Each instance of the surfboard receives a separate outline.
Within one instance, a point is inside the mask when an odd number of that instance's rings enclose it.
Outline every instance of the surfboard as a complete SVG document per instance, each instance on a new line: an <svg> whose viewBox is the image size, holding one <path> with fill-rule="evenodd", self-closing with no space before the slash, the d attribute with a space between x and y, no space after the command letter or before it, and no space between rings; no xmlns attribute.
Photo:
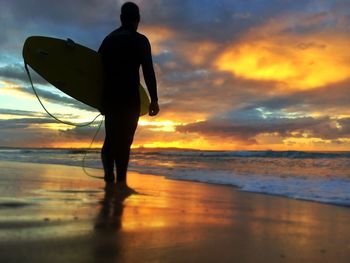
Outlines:
<svg viewBox="0 0 350 263"><path fill-rule="evenodd" d="M27 64L41 76L51 84L66 94L94 108L99 109L101 104L101 100L103 83L103 73L101 56L95 51L77 43L69 39L66 40L41 36L32 36L26 39L23 48L23 57L26 64ZM141 108L140 115L144 115L148 113L150 101L148 96L141 83L139 89L140 94Z"/></svg>

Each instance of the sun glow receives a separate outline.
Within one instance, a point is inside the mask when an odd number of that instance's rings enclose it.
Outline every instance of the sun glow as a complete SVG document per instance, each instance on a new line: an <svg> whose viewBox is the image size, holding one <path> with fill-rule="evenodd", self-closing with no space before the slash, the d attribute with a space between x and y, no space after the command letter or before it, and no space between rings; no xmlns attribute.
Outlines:
<svg viewBox="0 0 350 263"><path fill-rule="evenodd" d="M59 142L55 143L55 142L48 144L43 145L46 147L61 148L73 148L71 149L78 148L88 148L91 141L90 140L87 140L83 141L73 141ZM102 146L102 142L96 142L93 144L93 148L101 148Z"/></svg>
<svg viewBox="0 0 350 263"><path fill-rule="evenodd" d="M158 120L154 121L144 120L139 120L138 125L142 126L147 127L150 129L148 130L156 131L171 132L175 132L176 130L176 126L181 125L183 125L183 123L180 123L169 120Z"/></svg>
<svg viewBox="0 0 350 263"><path fill-rule="evenodd" d="M147 148L183 148L202 149L208 149L206 150L213 149L213 148L211 143L205 139L197 136L194 138L190 137L186 139L180 139L175 136L172 140L170 137L168 141L156 141L149 142L142 144L136 144L135 143L134 148L142 147Z"/></svg>

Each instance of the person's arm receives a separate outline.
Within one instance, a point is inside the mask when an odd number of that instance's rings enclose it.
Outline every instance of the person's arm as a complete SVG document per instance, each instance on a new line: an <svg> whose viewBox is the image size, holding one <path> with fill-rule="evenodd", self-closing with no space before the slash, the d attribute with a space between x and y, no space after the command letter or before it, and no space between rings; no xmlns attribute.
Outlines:
<svg viewBox="0 0 350 263"><path fill-rule="evenodd" d="M154 71L152 58L151 51L151 47L149 42L146 38L145 45L145 49L144 58L142 64L142 68L144 77L148 92L149 92L151 99L151 103L149 109L149 114L150 116L154 116L158 114L159 110L157 91L157 87L155 73Z"/></svg>

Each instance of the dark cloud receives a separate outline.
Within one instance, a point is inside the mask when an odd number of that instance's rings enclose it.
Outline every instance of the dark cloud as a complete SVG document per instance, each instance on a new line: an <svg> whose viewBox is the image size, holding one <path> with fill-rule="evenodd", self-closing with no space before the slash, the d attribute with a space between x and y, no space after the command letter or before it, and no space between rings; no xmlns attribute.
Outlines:
<svg viewBox="0 0 350 263"><path fill-rule="evenodd" d="M46 129L41 127L32 127L24 129L7 129L5 130L1 129L0 145L4 147L50 147L51 143L54 143L58 141L63 141L59 137L58 132L50 129Z"/></svg>
<svg viewBox="0 0 350 263"><path fill-rule="evenodd" d="M85 142L90 141L97 129L96 123L94 126L80 127L65 129L55 130L43 127L42 125L49 124L57 124L56 121L49 117L42 117L40 118L35 117L31 118L23 118L0 120L0 130L1 134L0 141L0 145L3 146L19 147L28 146L32 147L39 146L49 146L72 140L76 142L80 141ZM102 140L104 135L104 129L102 127L98 137L96 138L96 142ZM22 112L12 112L8 109L8 113L16 113L20 114ZM5 109L0 111L5 112ZM86 147L90 146L87 143Z"/></svg>
<svg viewBox="0 0 350 263"><path fill-rule="evenodd" d="M34 124L50 124L55 123L57 122L50 118L21 118L17 119L0 119L0 128L1 130L16 129L24 129L29 127Z"/></svg>
<svg viewBox="0 0 350 263"><path fill-rule="evenodd" d="M14 63L16 64L9 64L2 67L0 67L0 78L3 79L13 80L17 82L25 83L29 83L29 79L25 70L24 65L25 64ZM31 76L34 83L39 84L48 84L46 83L48 82L41 77L36 73L37 72L31 71Z"/></svg>
<svg viewBox="0 0 350 263"><path fill-rule="evenodd" d="M62 136L68 140L77 141L87 141L92 140L95 134L98 130L101 123L101 121L96 121L94 125L91 125L83 127L75 127L71 129L65 130L61 130L59 131L61 135ZM104 126L102 123L102 125L95 140L95 142L102 141L104 138Z"/></svg>
<svg viewBox="0 0 350 263"><path fill-rule="evenodd" d="M66 26L77 24L83 25L96 24L107 18L112 17L117 13L118 7L116 1L110 0L98 1L100 0L77 0L73 1L67 0L55 1L33 0L18 0L16 1L10 1L6 4L9 15L23 22L30 19L34 22L44 22L52 24L60 24Z"/></svg>
<svg viewBox="0 0 350 263"><path fill-rule="evenodd" d="M290 105L287 96L285 99L286 101L284 105L278 100L274 101L275 94L271 94L270 91L275 88L275 84L270 82L260 82L249 80L236 79L233 75L228 73L208 72L202 71L201 76L197 75L188 76L186 81L182 81L181 77L176 81L175 77L171 85L167 82L160 87L162 101L167 101L162 106L162 113L174 112L181 117L198 113L204 114L208 117L217 118L221 117L226 114L244 109L253 109L274 103L277 110L278 106Z"/></svg>
<svg viewBox="0 0 350 263"><path fill-rule="evenodd" d="M234 40L251 28L256 26L272 18L293 12L301 11L313 1L306 1L274 0L270 1L240 0L236 1L226 0L219 1L201 0L170 1L168 0L148 0L146 1L140 1L143 13L145 23L156 25L163 25L176 30L182 33L184 38L198 41L210 39L217 42L221 43L228 40Z"/></svg>
<svg viewBox="0 0 350 263"><path fill-rule="evenodd" d="M51 118L45 111L41 112L22 110L18 110L10 109L0 108L0 115L8 115L21 116L24 118L23 119L27 120L31 119L33 123L38 124L42 122L36 122L36 120L38 120L42 121L42 118L46 119L47 121L52 120L50 121L57 122ZM58 118L63 120L64 119L76 119L81 117L73 114L56 113L53 115ZM14 121L18 121L22 119L13 119ZM7 119L2 120L7 122Z"/></svg>
<svg viewBox="0 0 350 263"><path fill-rule="evenodd" d="M281 95L268 94L249 99L249 104L245 109L252 109L260 107L272 110L285 110L291 112L302 112L306 114L312 112L322 112L330 116L335 115L340 113L345 114L350 114L349 104L350 98L350 94L349 90L350 80L348 80L337 84L329 85L321 88L302 91L296 91Z"/></svg>
<svg viewBox="0 0 350 263"><path fill-rule="evenodd" d="M170 28L178 33L179 40L185 41L192 40L200 41L209 39L215 42L221 43L237 39L248 30L273 18L285 15L294 12L304 12L317 1L299 0L301 1L283 0L260 1L252 0L239 0L235 1L227 0L216 1L202 0L141 0L136 2L140 5L142 25L159 25ZM0 28L2 35L0 45L7 48L7 52L20 50L25 39L30 35L47 35L62 38L69 37L92 48L97 49L105 35L120 24L119 20L120 8L123 1L105 0L65 0L57 1L35 0L17 0L15 1L6 1L1 5L0 15L3 19ZM329 9L329 4L324 7Z"/></svg>
<svg viewBox="0 0 350 263"><path fill-rule="evenodd" d="M249 144L256 143L255 137L260 134L273 134L285 137L295 137L300 138L305 136L326 139L348 138L350 135L350 118L344 119L338 121L341 127L337 127L336 122L328 117L317 118L307 117L302 118L281 118L255 119L255 121L241 121L234 122L231 120L220 120L216 119L201 122L193 123L187 125L177 126L177 131L182 132L196 133L207 136L213 136L217 138L238 140Z"/></svg>
<svg viewBox="0 0 350 263"><path fill-rule="evenodd" d="M9 115L23 116L40 117L44 117L45 115L44 113L32 111L21 110L7 109L1 109L0 107L0 114Z"/></svg>
<svg viewBox="0 0 350 263"><path fill-rule="evenodd" d="M18 0L14 1L6 1L1 4L0 15L2 21L0 28L2 35L0 42L2 49L13 55L19 54L25 39L31 35L46 35L61 38L65 38L69 37L77 41L96 49L106 33L118 25L119 15L119 4L112 0L106 0L102 1L96 0L82 0L72 1L68 0L56 1L34 0Z"/></svg>
<svg viewBox="0 0 350 263"><path fill-rule="evenodd" d="M93 111L98 112L95 109L72 98L65 95L61 95L62 93L58 91L55 93L46 89L35 87L36 91L40 99L44 99L57 104L76 108L83 109L81 110ZM21 87L20 91L34 95L33 89L30 87Z"/></svg>

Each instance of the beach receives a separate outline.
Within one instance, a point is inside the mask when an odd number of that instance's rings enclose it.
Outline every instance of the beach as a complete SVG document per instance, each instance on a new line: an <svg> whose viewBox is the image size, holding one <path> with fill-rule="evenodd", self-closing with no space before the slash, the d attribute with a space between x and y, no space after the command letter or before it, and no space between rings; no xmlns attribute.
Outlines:
<svg viewBox="0 0 350 263"><path fill-rule="evenodd" d="M170 180L160 176L130 172L128 178L128 189L116 186L106 187L103 181L89 177L78 167L63 165L24 163L9 161L0 161L1 172L0 191L0 257L2 262L347 262L350 257L350 208L281 197L239 191L233 187L185 181ZM101 169L88 169L90 174L101 175Z"/></svg>

